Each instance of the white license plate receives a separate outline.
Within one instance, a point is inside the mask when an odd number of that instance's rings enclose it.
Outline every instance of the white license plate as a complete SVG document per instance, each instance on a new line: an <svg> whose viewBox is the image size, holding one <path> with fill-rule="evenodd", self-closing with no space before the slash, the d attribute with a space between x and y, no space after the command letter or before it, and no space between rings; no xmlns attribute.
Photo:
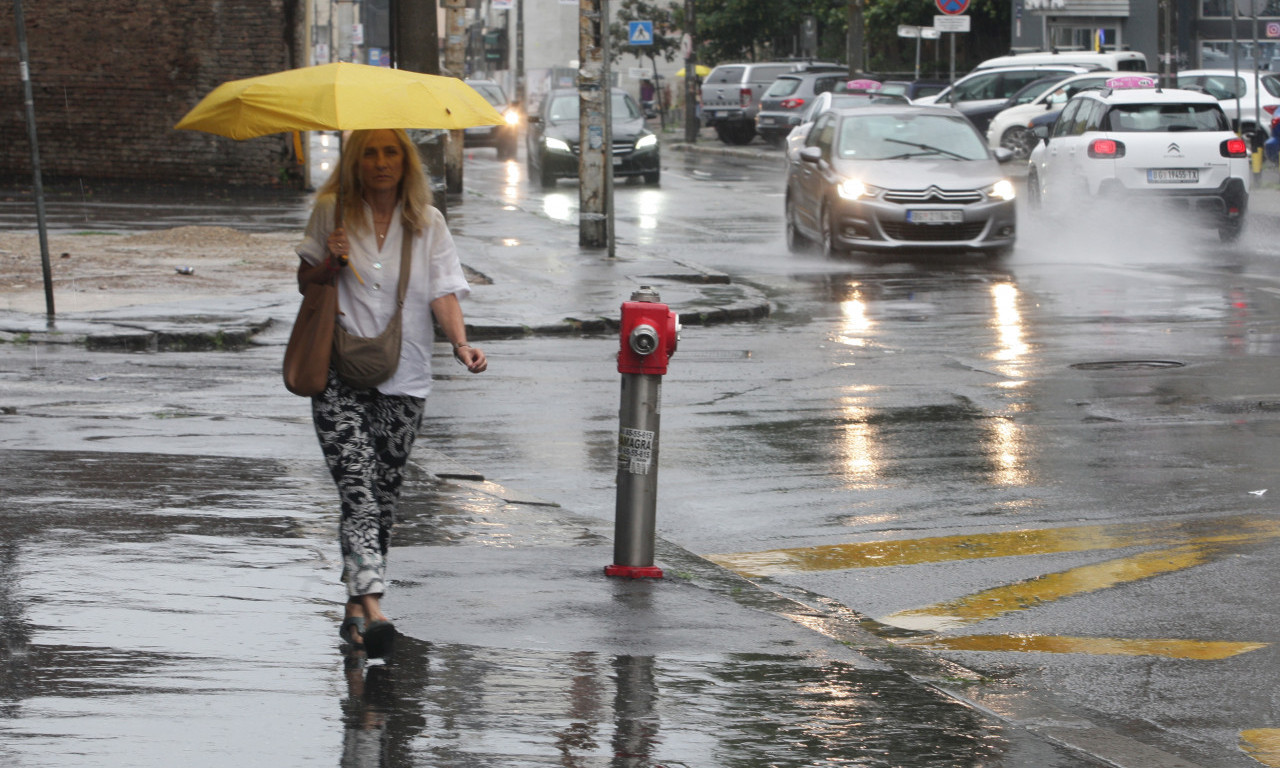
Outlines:
<svg viewBox="0 0 1280 768"><path fill-rule="evenodd" d="M963 223L964 219L963 212L959 210L908 210L907 215L907 220L912 223L923 224L952 224Z"/></svg>
<svg viewBox="0 0 1280 768"><path fill-rule="evenodd" d="M465 128L465 133L473 135L486 135L490 132L491 128L490 126L482 126L480 127L469 127Z"/></svg>
<svg viewBox="0 0 1280 768"><path fill-rule="evenodd" d="M612 159L613 166L617 167L623 165L623 158L614 156Z"/></svg>
<svg viewBox="0 0 1280 768"><path fill-rule="evenodd" d="M1148 169L1148 179L1149 183L1198 183L1198 169Z"/></svg>
<svg viewBox="0 0 1280 768"><path fill-rule="evenodd" d="M759 122L763 125L772 125L776 123L776 118L770 117L761 117Z"/></svg>

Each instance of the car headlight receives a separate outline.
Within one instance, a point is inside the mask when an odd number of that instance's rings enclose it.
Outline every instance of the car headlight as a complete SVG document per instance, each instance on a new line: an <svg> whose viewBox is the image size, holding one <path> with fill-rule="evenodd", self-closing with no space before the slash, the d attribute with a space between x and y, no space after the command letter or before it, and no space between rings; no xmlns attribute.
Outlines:
<svg viewBox="0 0 1280 768"><path fill-rule="evenodd" d="M505 112L504 117L506 124L512 126L517 126L520 121L520 115L518 111L513 109L510 109Z"/></svg>
<svg viewBox="0 0 1280 768"><path fill-rule="evenodd" d="M983 190L987 197L1007 201L1015 199L1015 188L1011 181L1003 179Z"/></svg>
<svg viewBox="0 0 1280 768"><path fill-rule="evenodd" d="M555 151L569 153L571 149L568 143L560 139L552 137L545 137L544 140L545 146L548 151Z"/></svg>
<svg viewBox="0 0 1280 768"><path fill-rule="evenodd" d="M654 134L647 134L636 141L635 146L636 150L644 149L649 147L656 146L658 142L658 137Z"/></svg>
<svg viewBox="0 0 1280 768"><path fill-rule="evenodd" d="M875 197L879 192L879 188L868 185L856 179L847 179L838 185L837 192L841 198L849 200L856 200Z"/></svg>

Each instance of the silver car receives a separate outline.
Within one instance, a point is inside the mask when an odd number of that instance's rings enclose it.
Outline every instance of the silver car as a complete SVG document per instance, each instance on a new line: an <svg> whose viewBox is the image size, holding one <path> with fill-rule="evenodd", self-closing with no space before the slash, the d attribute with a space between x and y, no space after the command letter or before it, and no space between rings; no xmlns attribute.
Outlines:
<svg viewBox="0 0 1280 768"><path fill-rule="evenodd" d="M969 120L948 108L891 105L832 110L819 116L799 152L788 161L785 213L788 248L798 251L810 241L819 242L825 254L832 255L848 250L920 252L927 251L963 252L978 251L996 257L1010 252L1017 237L1014 186L1002 173L998 163L1012 157L1008 149L990 150Z"/></svg>

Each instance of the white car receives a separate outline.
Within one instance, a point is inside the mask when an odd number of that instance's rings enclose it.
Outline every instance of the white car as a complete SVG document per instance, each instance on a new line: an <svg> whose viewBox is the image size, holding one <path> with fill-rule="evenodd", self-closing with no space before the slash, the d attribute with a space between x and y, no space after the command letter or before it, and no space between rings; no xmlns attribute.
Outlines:
<svg viewBox="0 0 1280 768"><path fill-rule="evenodd" d="M1036 146L1030 157L1027 187L1031 205L1059 211L1079 202L1101 199L1155 200L1188 212L1216 227L1222 242L1235 241L1242 229L1248 204L1252 174L1246 143L1233 132L1217 100L1204 92L1156 88L1152 78L1131 76L1112 79L1104 89L1082 91L1070 99L1042 143Z"/></svg>
<svg viewBox="0 0 1280 768"><path fill-rule="evenodd" d="M1080 91L1089 88L1100 88L1109 80L1118 77L1119 73L1111 71L1073 75L1025 104L1012 106L998 113L990 122L987 133L988 145L993 149L1003 147L1011 150L1016 160L1027 160L1038 139L1032 133L1029 123L1033 118L1063 107L1070 98Z"/></svg>
<svg viewBox="0 0 1280 768"><path fill-rule="evenodd" d="M1238 74L1231 68L1219 69L1180 70L1177 74L1177 83L1180 88L1202 89L1219 100L1220 105L1230 121L1249 140L1251 149L1265 142L1272 119L1280 106L1280 76L1265 72L1256 73L1252 70L1241 69ZM1258 109L1263 111L1262 120L1258 119Z"/></svg>

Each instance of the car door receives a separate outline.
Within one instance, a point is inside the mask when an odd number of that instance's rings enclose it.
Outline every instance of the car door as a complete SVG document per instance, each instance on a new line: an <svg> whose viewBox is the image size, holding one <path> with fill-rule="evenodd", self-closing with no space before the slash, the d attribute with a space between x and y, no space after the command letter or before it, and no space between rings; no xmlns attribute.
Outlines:
<svg viewBox="0 0 1280 768"><path fill-rule="evenodd" d="M824 158L816 162L801 159L798 154L792 161L792 188L795 218L802 229L816 236L820 231L820 213L826 185L822 166L829 165L830 147L835 134L837 115L832 112L825 112L818 116L800 151L812 148L820 152Z"/></svg>
<svg viewBox="0 0 1280 768"><path fill-rule="evenodd" d="M1085 100L1080 98L1069 101L1050 131L1042 156L1042 165L1039 176L1046 200L1056 197L1060 189L1066 188L1065 180L1070 178L1068 146L1072 126Z"/></svg>

